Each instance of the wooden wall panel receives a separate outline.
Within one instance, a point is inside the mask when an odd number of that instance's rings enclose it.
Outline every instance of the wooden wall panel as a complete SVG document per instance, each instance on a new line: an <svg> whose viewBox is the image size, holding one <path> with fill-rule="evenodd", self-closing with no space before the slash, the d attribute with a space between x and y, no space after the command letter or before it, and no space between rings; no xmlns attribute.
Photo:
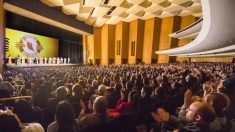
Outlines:
<svg viewBox="0 0 235 132"><path fill-rule="evenodd" d="M130 22L129 37L129 42L128 59L128 64L135 64L137 63L137 59L141 61L142 61L143 47L143 40L144 32L143 34L144 28L144 21L142 20L137 20ZM132 45L134 42L135 44L134 49ZM130 51L134 50L133 52L135 53L131 54L132 52Z"/></svg>
<svg viewBox="0 0 235 132"><path fill-rule="evenodd" d="M107 65L108 63L108 36L109 38L108 33L108 25L104 25L103 27L102 25L101 36L101 65Z"/></svg>
<svg viewBox="0 0 235 132"><path fill-rule="evenodd" d="M102 26L101 35L101 65L107 65L113 63L114 63L115 47L115 26L111 25L104 24L106 25Z"/></svg>
<svg viewBox="0 0 235 132"><path fill-rule="evenodd" d="M138 29L137 31L138 25L138 20L136 20L131 22L130 23L129 35L129 39L128 54L128 64L135 64L136 62L136 54L133 56L131 55L132 47L131 45L133 41L134 42L136 43L137 39L137 33Z"/></svg>
<svg viewBox="0 0 235 132"><path fill-rule="evenodd" d="M152 55L152 59L154 60L154 64L155 63L159 62L156 60L158 60L158 56L159 55L155 54L155 51L159 50L160 37L161 29L161 19L159 18L155 18L154 25L154 31L153 40L153 44L152 51L153 49Z"/></svg>
<svg viewBox="0 0 235 132"><path fill-rule="evenodd" d="M106 64L114 64L115 54L115 26L113 25L108 25L108 63Z"/></svg>
<svg viewBox="0 0 235 132"><path fill-rule="evenodd" d="M135 53L136 51L136 58L140 60L141 63L142 61L143 51L143 47L144 33L145 22L142 20L138 20L137 35L137 41L136 45L137 43L135 51L136 49Z"/></svg>
<svg viewBox="0 0 235 132"><path fill-rule="evenodd" d="M118 46L117 45L117 41L120 41L120 49L122 47L122 43L123 39L122 41L123 28L121 27L123 27L123 23L121 22L119 22L119 23L115 25L115 64L122 64L122 54L120 53L121 54L117 54ZM120 52L122 52L121 50Z"/></svg>
<svg viewBox="0 0 235 132"><path fill-rule="evenodd" d="M159 40L160 32L161 20L158 18L153 18L145 21L144 36L143 53L143 62L147 64L151 64L152 63L152 59L157 59L157 54L156 56L155 52L159 46Z"/></svg>
<svg viewBox="0 0 235 132"><path fill-rule="evenodd" d="M85 42L86 41L85 45L87 45L83 47L87 48L82 50L85 50L85 54L84 54L86 57L86 61L87 63L90 62L91 59L92 63L95 63L95 59L94 54L95 53L94 48L94 35L90 35L85 37L86 38Z"/></svg>
<svg viewBox="0 0 235 132"><path fill-rule="evenodd" d="M194 22L196 21L196 17L192 16L185 16L181 18L180 30L181 29L182 29L188 26ZM191 42L193 40L191 39L180 39L178 43L178 46L182 46ZM178 62L189 61L189 58L185 57L177 57L176 59Z"/></svg>
<svg viewBox="0 0 235 132"><path fill-rule="evenodd" d="M101 28L94 28L94 50L93 48L94 56L94 64L99 63L100 63L101 59L100 61L101 57Z"/></svg>
<svg viewBox="0 0 235 132"><path fill-rule="evenodd" d="M143 54L143 62L147 64L151 64L152 56L152 51L153 53L152 48L153 44L154 32L154 17L153 19L149 19L145 21L144 36Z"/></svg>
<svg viewBox="0 0 235 132"><path fill-rule="evenodd" d="M123 22L119 22L119 23L115 25L115 64L120 64L124 63L123 60L123 59L128 60L128 50L129 34L129 23ZM120 49L120 54L117 54L118 48L121 48ZM120 47L118 47L118 46L117 42L120 41Z"/></svg>
<svg viewBox="0 0 235 132"><path fill-rule="evenodd" d="M122 38L121 49L121 53L123 57L121 58L124 59L127 61L128 59L128 54L129 48L128 50L129 46L129 23L125 22L123 22L122 31L123 31L122 34Z"/></svg>
<svg viewBox="0 0 235 132"><path fill-rule="evenodd" d="M178 45L178 41L177 40L170 37L169 34L171 34L173 32L178 30L180 22L180 18L178 17L167 17L169 18L164 18L162 19L161 28L160 41L159 46L159 50L169 49L177 46ZM159 55L158 58L158 63L169 63L169 59L170 60L168 55Z"/></svg>

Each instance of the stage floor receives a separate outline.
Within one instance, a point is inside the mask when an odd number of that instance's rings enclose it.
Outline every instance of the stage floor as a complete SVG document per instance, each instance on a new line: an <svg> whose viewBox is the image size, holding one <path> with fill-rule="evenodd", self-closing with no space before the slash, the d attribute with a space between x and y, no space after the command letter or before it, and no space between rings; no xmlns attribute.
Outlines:
<svg viewBox="0 0 235 132"><path fill-rule="evenodd" d="M29 67L27 68L34 67L51 67L66 66L78 66L82 64L29 64L31 65L25 64L18 64L20 65L12 64L7 64L6 66L9 68L25 68Z"/></svg>

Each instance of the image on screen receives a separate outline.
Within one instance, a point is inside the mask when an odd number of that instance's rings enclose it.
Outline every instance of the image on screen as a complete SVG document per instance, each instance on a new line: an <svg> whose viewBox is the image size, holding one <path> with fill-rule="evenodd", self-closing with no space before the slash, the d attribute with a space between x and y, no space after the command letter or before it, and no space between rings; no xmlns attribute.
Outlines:
<svg viewBox="0 0 235 132"><path fill-rule="evenodd" d="M7 28L6 29L5 33L6 39L6 57L10 56L13 58L18 57L16 56L23 57L58 57L58 39L56 39L44 36L34 34L20 31Z"/></svg>

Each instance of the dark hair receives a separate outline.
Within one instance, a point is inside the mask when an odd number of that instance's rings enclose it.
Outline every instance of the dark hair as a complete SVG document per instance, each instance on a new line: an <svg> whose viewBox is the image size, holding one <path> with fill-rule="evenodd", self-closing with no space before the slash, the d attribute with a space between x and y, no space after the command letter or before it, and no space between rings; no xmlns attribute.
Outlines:
<svg viewBox="0 0 235 132"><path fill-rule="evenodd" d="M73 132L74 130L74 126L76 122L75 121L75 114L74 110L70 104L71 103L69 103L65 101L61 101L57 106L55 115L56 119L56 121L59 125L59 127L57 132L62 132L66 131L69 132Z"/></svg>
<svg viewBox="0 0 235 132"><path fill-rule="evenodd" d="M203 103L203 105L195 112L199 115L202 116L203 119L205 123L209 123L213 121L215 118L216 117L214 109L212 107L205 103Z"/></svg>
<svg viewBox="0 0 235 132"><path fill-rule="evenodd" d="M82 86L79 84L74 84L72 88L72 90L76 96L77 95L82 96Z"/></svg>
<svg viewBox="0 0 235 132"><path fill-rule="evenodd" d="M147 77L143 79L143 84L146 85L150 85L150 82L149 77L148 79Z"/></svg>
<svg viewBox="0 0 235 132"><path fill-rule="evenodd" d="M150 86L146 85L144 86L143 87L144 92L146 92L146 96L151 96L152 92L152 88Z"/></svg>
<svg viewBox="0 0 235 132"><path fill-rule="evenodd" d="M225 97L221 94L219 93L211 93L208 98L210 102L211 100L213 102L212 106L214 109L217 115L220 114L222 114L225 107L226 107L227 101Z"/></svg>
<svg viewBox="0 0 235 132"><path fill-rule="evenodd" d="M152 112L154 112L158 109L161 108L165 110L166 112L170 112L170 106L164 101L159 101L155 103L152 107Z"/></svg>
<svg viewBox="0 0 235 132"><path fill-rule="evenodd" d="M4 132L21 132L21 124L18 118L15 114L11 113L1 113L0 116L0 130Z"/></svg>

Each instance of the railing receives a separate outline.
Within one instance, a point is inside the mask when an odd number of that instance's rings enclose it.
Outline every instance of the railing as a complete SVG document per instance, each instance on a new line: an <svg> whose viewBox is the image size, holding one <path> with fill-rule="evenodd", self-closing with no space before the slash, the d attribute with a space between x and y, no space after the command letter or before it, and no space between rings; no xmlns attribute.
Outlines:
<svg viewBox="0 0 235 132"><path fill-rule="evenodd" d="M195 23L194 23L185 28L180 30L174 33L178 34L196 25L202 21L203 21L203 18L198 19Z"/></svg>

